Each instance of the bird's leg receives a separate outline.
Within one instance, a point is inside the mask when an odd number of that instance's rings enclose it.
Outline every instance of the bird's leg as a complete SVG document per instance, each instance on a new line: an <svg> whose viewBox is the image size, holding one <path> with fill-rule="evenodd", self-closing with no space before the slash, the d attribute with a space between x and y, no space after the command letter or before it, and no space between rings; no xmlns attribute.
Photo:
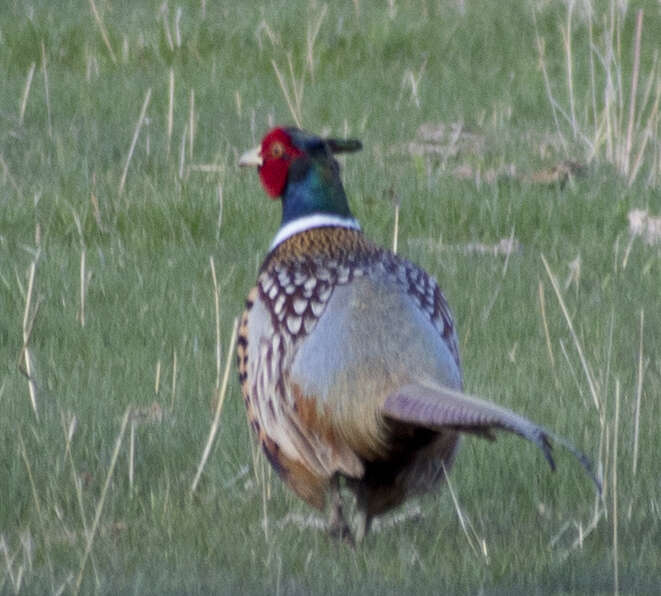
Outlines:
<svg viewBox="0 0 661 596"><path fill-rule="evenodd" d="M368 512L366 507L359 500L357 511L355 518L355 525L356 529L355 534L356 543L360 544L368 533L371 525L372 517Z"/></svg>
<svg viewBox="0 0 661 596"><path fill-rule="evenodd" d="M354 541L351 530L345 519L342 509L342 501L340 487L340 479L337 473L331 478L330 485L330 502L329 531L330 535L334 537L347 542L353 545Z"/></svg>
<svg viewBox="0 0 661 596"><path fill-rule="evenodd" d="M361 543L369 531L373 517L370 512L368 490L363 486L356 489L356 512L354 518L355 536L357 544Z"/></svg>

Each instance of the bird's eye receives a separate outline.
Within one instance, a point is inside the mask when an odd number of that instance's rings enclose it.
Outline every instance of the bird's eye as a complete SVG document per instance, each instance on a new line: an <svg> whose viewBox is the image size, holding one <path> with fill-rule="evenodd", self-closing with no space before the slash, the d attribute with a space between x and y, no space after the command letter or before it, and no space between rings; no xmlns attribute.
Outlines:
<svg viewBox="0 0 661 596"><path fill-rule="evenodd" d="M277 159L283 156L285 149L283 144L279 142L272 143L270 150L270 155L273 159Z"/></svg>

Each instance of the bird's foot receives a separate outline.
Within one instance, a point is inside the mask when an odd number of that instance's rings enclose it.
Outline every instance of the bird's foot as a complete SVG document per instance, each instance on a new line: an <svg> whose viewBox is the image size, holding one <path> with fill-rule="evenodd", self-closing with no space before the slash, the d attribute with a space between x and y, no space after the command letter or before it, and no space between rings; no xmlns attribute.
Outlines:
<svg viewBox="0 0 661 596"><path fill-rule="evenodd" d="M328 528L328 532L331 537L351 546L355 547L356 543L351 528L343 519L341 523L329 523Z"/></svg>
<svg viewBox="0 0 661 596"><path fill-rule="evenodd" d="M330 536L352 546L355 546L355 541L351 529L344 516L340 500L338 498L333 504L330 511L328 526L328 531Z"/></svg>
<svg viewBox="0 0 661 596"><path fill-rule="evenodd" d="M371 516L367 513L366 509L359 507L355 515L356 543L360 544L363 540L370 529L372 520Z"/></svg>
<svg viewBox="0 0 661 596"><path fill-rule="evenodd" d="M340 482L340 478L337 473L331 480L330 485L330 507L328 527L328 531L330 536L352 546L356 544L350 527L346 520L343 512Z"/></svg>

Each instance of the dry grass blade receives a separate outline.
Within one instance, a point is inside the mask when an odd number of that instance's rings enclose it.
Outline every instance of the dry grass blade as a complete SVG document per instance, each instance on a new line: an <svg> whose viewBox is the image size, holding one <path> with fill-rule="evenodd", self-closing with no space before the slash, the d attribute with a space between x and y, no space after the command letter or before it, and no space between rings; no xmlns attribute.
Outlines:
<svg viewBox="0 0 661 596"><path fill-rule="evenodd" d="M155 375L154 392L157 396L159 393L160 387L161 365L161 361L160 359L157 361Z"/></svg>
<svg viewBox="0 0 661 596"><path fill-rule="evenodd" d="M179 179L183 179L184 177L185 157L186 141L188 134L188 123L186 123L182 134L179 155L179 166L178 175Z"/></svg>
<svg viewBox="0 0 661 596"><path fill-rule="evenodd" d="M512 250L506 252L503 267L501 278L505 279L504 278L507 272L510 258L512 253ZM515 227L513 224L510 235L508 239L508 246L513 246L514 244L515 231Z"/></svg>
<svg viewBox="0 0 661 596"><path fill-rule="evenodd" d="M85 312L86 290L88 279L88 275L86 272L86 250L83 248L81 252L80 269L80 287L79 298L80 302L79 319L81 327L85 328Z"/></svg>
<svg viewBox="0 0 661 596"><path fill-rule="evenodd" d="M489 559L486 540L478 535L471 521L462 511L455 493L451 484L447 470L442 463L446 484L449 491L461 526L467 541L471 549L477 558L481 556L488 565Z"/></svg>
<svg viewBox="0 0 661 596"><path fill-rule="evenodd" d="M592 116L594 128L593 138L598 138L598 117L596 92L595 69L594 52L589 52L590 89L591 102ZM588 41L589 47L594 47L593 34L593 24L592 19L588 19Z"/></svg>
<svg viewBox="0 0 661 596"><path fill-rule="evenodd" d="M572 38L572 21L574 5L574 1L568 1L566 28L562 30L566 61L567 79L570 118L570 122L574 136L576 138L577 126L574 97L573 78L573 71L572 48L571 42Z"/></svg>
<svg viewBox="0 0 661 596"><path fill-rule="evenodd" d="M639 443L640 409L641 403L644 372L643 345L644 319L644 310L640 310L640 336L639 349L638 368L635 413L634 420L634 435L633 456L632 473L634 478L636 477L638 457Z"/></svg>
<svg viewBox="0 0 661 596"><path fill-rule="evenodd" d="M174 69L171 68L169 72L169 91L168 95L169 99L168 106L167 129L167 137L166 152L169 157L170 151L173 129L174 100L175 82L175 78Z"/></svg>
<svg viewBox="0 0 661 596"><path fill-rule="evenodd" d="M23 125L24 116L31 87L31 85L36 67L36 63L34 61L30 67L26 80L25 86L21 101L19 113L19 126Z"/></svg>
<svg viewBox="0 0 661 596"><path fill-rule="evenodd" d="M128 170L142 126L144 122L152 91L150 87L146 94L136 126L122 175L118 191L118 195L121 196L123 192Z"/></svg>
<svg viewBox="0 0 661 596"><path fill-rule="evenodd" d="M73 592L74 596L79 593L88 558L91 552L94 540L97 532L107 493L117 461L130 415L131 407L129 406L125 411L116 441L107 475L104 483L99 501L97 504L95 515L91 529L88 535L84 553L81 559L79 572L75 584Z"/></svg>
<svg viewBox="0 0 661 596"><path fill-rule="evenodd" d="M188 128L189 150L189 160L192 161L193 160L193 156L195 133L195 92L192 88L190 92L189 105L189 124Z"/></svg>
<svg viewBox="0 0 661 596"><path fill-rule="evenodd" d="M328 6L324 4L317 19L313 24L309 23L306 33L306 57L308 69L313 80L314 78L314 48L319 31L326 15Z"/></svg>
<svg viewBox="0 0 661 596"><path fill-rule="evenodd" d="M39 256L39 252L30 266L27 292L22 327L23 342L22 353L22 357L28 382L28 386L31 404L37 421L39 420L37 398L37 391L36 384L34 380L34 370L32 365L31 356L28 345L29 343L33 322L36 315L37 307L33 311L32 304L32 300L37 263Z"/></svg>
<svg viewBox="0 0 661 596"><path fill-rule="evenodd" d="M618 512L617 489L617 466L618 446L619 424L620 400L620 388L619 379L616 382L614 428L612 470L611 474L612 482L612 519L613 561L614 583L614 595L619 594L619 562L618 558L619 554L618 549Z"/></svg>
<svg viewBox="0 0 661 596"><path fill-rule="evenodd" d="M580 342L576 333L570 316L567 309L555 276L551 270L543 254L542 253L541 258L559 303L561 309L566 321L579 356L580 361L586 377L594 405L601 418L603 415L603 409L593 377L586 359Z"/></svg>
<svg viewBox="0 0 661 596"><path fill-rule="evenodd" d="M493 308L497 301L503 286L504 280L507 273L510 257L512 253L511 249L505 252L505 259L501 276L497 287L493 293L490 301L483 311L482 318L485 322L488 319ZM514 242L515 229L513 225L509 238L507 241L507 246L512 247Z"/></svg>
<svg viewBox="0 0 661 596"><path fill-rule="evenodd" d="M276 74L277 78L286 101L291 114L297 126L302 128L302 116L300 112L300 105L298 102L294 103L291 98L287 84L275 61L272 58L271 62ZM295 98L299 96L296 93L296 85L295 81L293 82ZM290 67L291 65L291 57L290 59ZM301 99L302 97L302 91L301 92ZM302 89L302 83L300 88Z"/></svg>
<svg viewBox="0 0 661 596"><path fill-rule="evenodd" d="M545 308L544 285L540 279L538 286L538 292L540 307L542 318L545 336L546 344L548 352L551 365L554 370L555 367L555 361L551 342L549 329L546 314Z"/></svg>
<svg viewBox="0 0 661 596"><path fill-rule="evenodd" d="M262 490L262 526L264 533L264 539L267 543L269 540L269 525L268 508L267 504L269 499L270 486L270 482L268 480L262 482L260 486ZM263 467L264 463L262 458L261 463ZM268 468L270 474L270 465Z"/></svg>
<svg viewBox="0 0 661 596"><path fill-rule="evenodd" d="M111 58L113 64L117 64L117 60L109 39L108 33L102 20L95 4L94 0L89 0L90 6L94 17L101 34L102 38Z"/></svg>
<svg viewBox="0 0 661 596"><path fill-rule="evenodd" d="M129 489L130 497L133 497L134 476L135 466L135 435L136 423L135 419L131 419L131 424L129 438L129 467L128 471L129 485Z"/></svg>
<svg viewBox="0 0 661 596"><path fill-rule="evenodd" d="M398 242L399 220L399 214L400 208L398 200L395 204L394 224L393 235L393 245L392 252L396 255L398 248Z"/></svg>
<svg viewBox="0 0 661 596"><path fill-rule="evenodd" d="M216 243L219 240L222 221L223 209L223 202L224 204L223 195L223 185L219 182L217 186L218 210L218 216L216 228Z"/></svg>
<svg viewBox="0 0 661 596"><path fill-rule="evenodd" d="M622 162L623 171L628 175L630 170L630 161L636 109L636 99L638 87L640 60L640 46L642 34L643 10L639 8L637 15L634 50L634 61L629 103L629 118Z"/></svg>
<svg viewBox="0 0 661 596"><path fill-rule="evenodd" d="M237 115L238 118L241 119L242 111L242 104L241 95L239 90L236 90L234 95Z"/></svg>
<svg viewBox="0 0 661 596"><path fill-rule="evenodd" d="M66 445L65 454L65 458L68 454L72 476L72 480L74 484L82 525L86 537L89 533L84 504L82 483L77 471L70 446L77 423L76 416L71 417L67 425L63 415L62 422ZM94 555L90 553L91 562L98 584L98 575Z"/></svg>
<svg viewBox="0 0 661 596"><path fill-rule="evenodd" d="M654 131L658 129L659 117L659 108L661 97L661 79L657 81L654 103L650 111L645 128L642 133L643 139L629 176L629 186L631 186L637 177L643 162L643 158L646 153L647 146L650 139L654 139ZM649 173L652 180L656 174L654 166ZM650 79L656 75L656 68L650 76Z"/></svg>
<svg viewBox="0 0 661 596"><path fill-rule="evenodd" d="M642 124L644 113L644 109L648 104L653 91L654 91L656 84L656 90L658 91L659 82L658 75L658 60L659 56L658 51L655 51L653 57L646 84L642 99L640 103L641 108L638 112L634 126L634 130L640 130Z"/></svg>
<svg viewBox="0 0 661 596"><path fill-rule="evenodd" d="M49 535L46 530L42 508L41 508L39 496L35 482L31 464L28 456L27 451L22 434L19 429L18 439L19 437L21 455L24 461L29 480L36 512L44 541L44 547L46 560L50 575L51 591L54 591L54 571L50 553L51 551L50 546Z"/></svg>
<svg viewBox="0 0 661 596"><path fill-rule="evenodd" d="M166 41L167 41L169 51L172 52L174 51L174 43L170 29L170 26L168 21L169 11L168 3L164 2L161 6L159 10L160 16L162 16L163 24L163 29Z"/></svg>
<svg viewBox="0 0 661 596"><path fill-rule="evenodd" d="M214 300L215 320L216 344L216 373L215 390L218 391L220 387L221 377L221 366L222 361L221 356L221 342L220 319L220 290L217 278L214 259L210 255L210 263L212 276Z"/></svg>
<svg viewBox="0 0 661 596"><path fill-rule="evenodd" d="M301 121L302 119L302 109L301 109L303 97L305 72L303 68L299 81L297 80L294 69L291 53L287 53L287 57L288 67L292 85L292 91L294 96L294 100L298 114L301 115Z"/></svg>
<svg viewBox="0 0 661 596"><path fill-rule="evenodd" d="M195 492L213 444L218 429L223 406L226 394L232 358L230 357L233 353L237 337L238 323L238 318L234 322L229 347L227 352L225 369L222 384L220 390L217 394L216 408L209 434L199 465L190 489L191 495Z"/></svg>
<svg viewBox="0 0 661 596"><path fill-rule="evenodd" d="M41 43L42 67L42 72L44 81L44 85L45 99L47 111L48 133L49 138L52 139L53 135L51 112L49 88L47 64L47 60L45 46L43 40Z"/></svg>
<svg viewBox="0 0 661 596"><path fill-rule="evenodd" d="M171 391L170 410L173 410L175 401L177 384L177 373L178 369L177 364L177 353L175 349L173 352L173 364L171 386Z"/></svg>

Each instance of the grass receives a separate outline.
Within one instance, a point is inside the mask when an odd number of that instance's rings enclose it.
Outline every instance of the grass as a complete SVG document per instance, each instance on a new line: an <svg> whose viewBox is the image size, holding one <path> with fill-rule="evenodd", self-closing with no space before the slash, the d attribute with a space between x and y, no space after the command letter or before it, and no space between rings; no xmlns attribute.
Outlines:
<svg viewBox="0 0 661 596"><path fill-rule="evenodd" d="M661 35L661 20L656 3L554 3L392 2L385 8L368 3L268 2L246 8L231 2L5 2L0 9L0 496L0 593L485 593L654 593L658 584L661 532L658 465L661 373L660 249L628 236L627 212L637 207L659 215L660 154L656 41ZM491 443L466 439L448 489L410 505L415 519L381 528L357 551L330 542L325 535L298 522L311 512L283 487L253 446L234 374L230 374L224 404L217 404L235 320L278 223L278 206L265 199L255 175L237 171L236 158L273 124L297 121L310 130L358 136L366 149L344 160L344 177L354 211L373 239L391 246L398 203L398 250L435 274L449 299L459 327L467 389L506 404L566 436L595 459L605 482L602 502L572 458L558 452L559 470L552 475L534 449L509 436ZM445 157L408 152L421 123L458 123L484 140L480 150L462 149ZM559 184L536 184L529 175L566 159L587 164L587 175ZM479 243L490 246L513 235L521 248L506 259L461 249ZM204 449L216 416L219 421L210 451ZM457 166L470 167L468 179L454 175Z"/></svg>

